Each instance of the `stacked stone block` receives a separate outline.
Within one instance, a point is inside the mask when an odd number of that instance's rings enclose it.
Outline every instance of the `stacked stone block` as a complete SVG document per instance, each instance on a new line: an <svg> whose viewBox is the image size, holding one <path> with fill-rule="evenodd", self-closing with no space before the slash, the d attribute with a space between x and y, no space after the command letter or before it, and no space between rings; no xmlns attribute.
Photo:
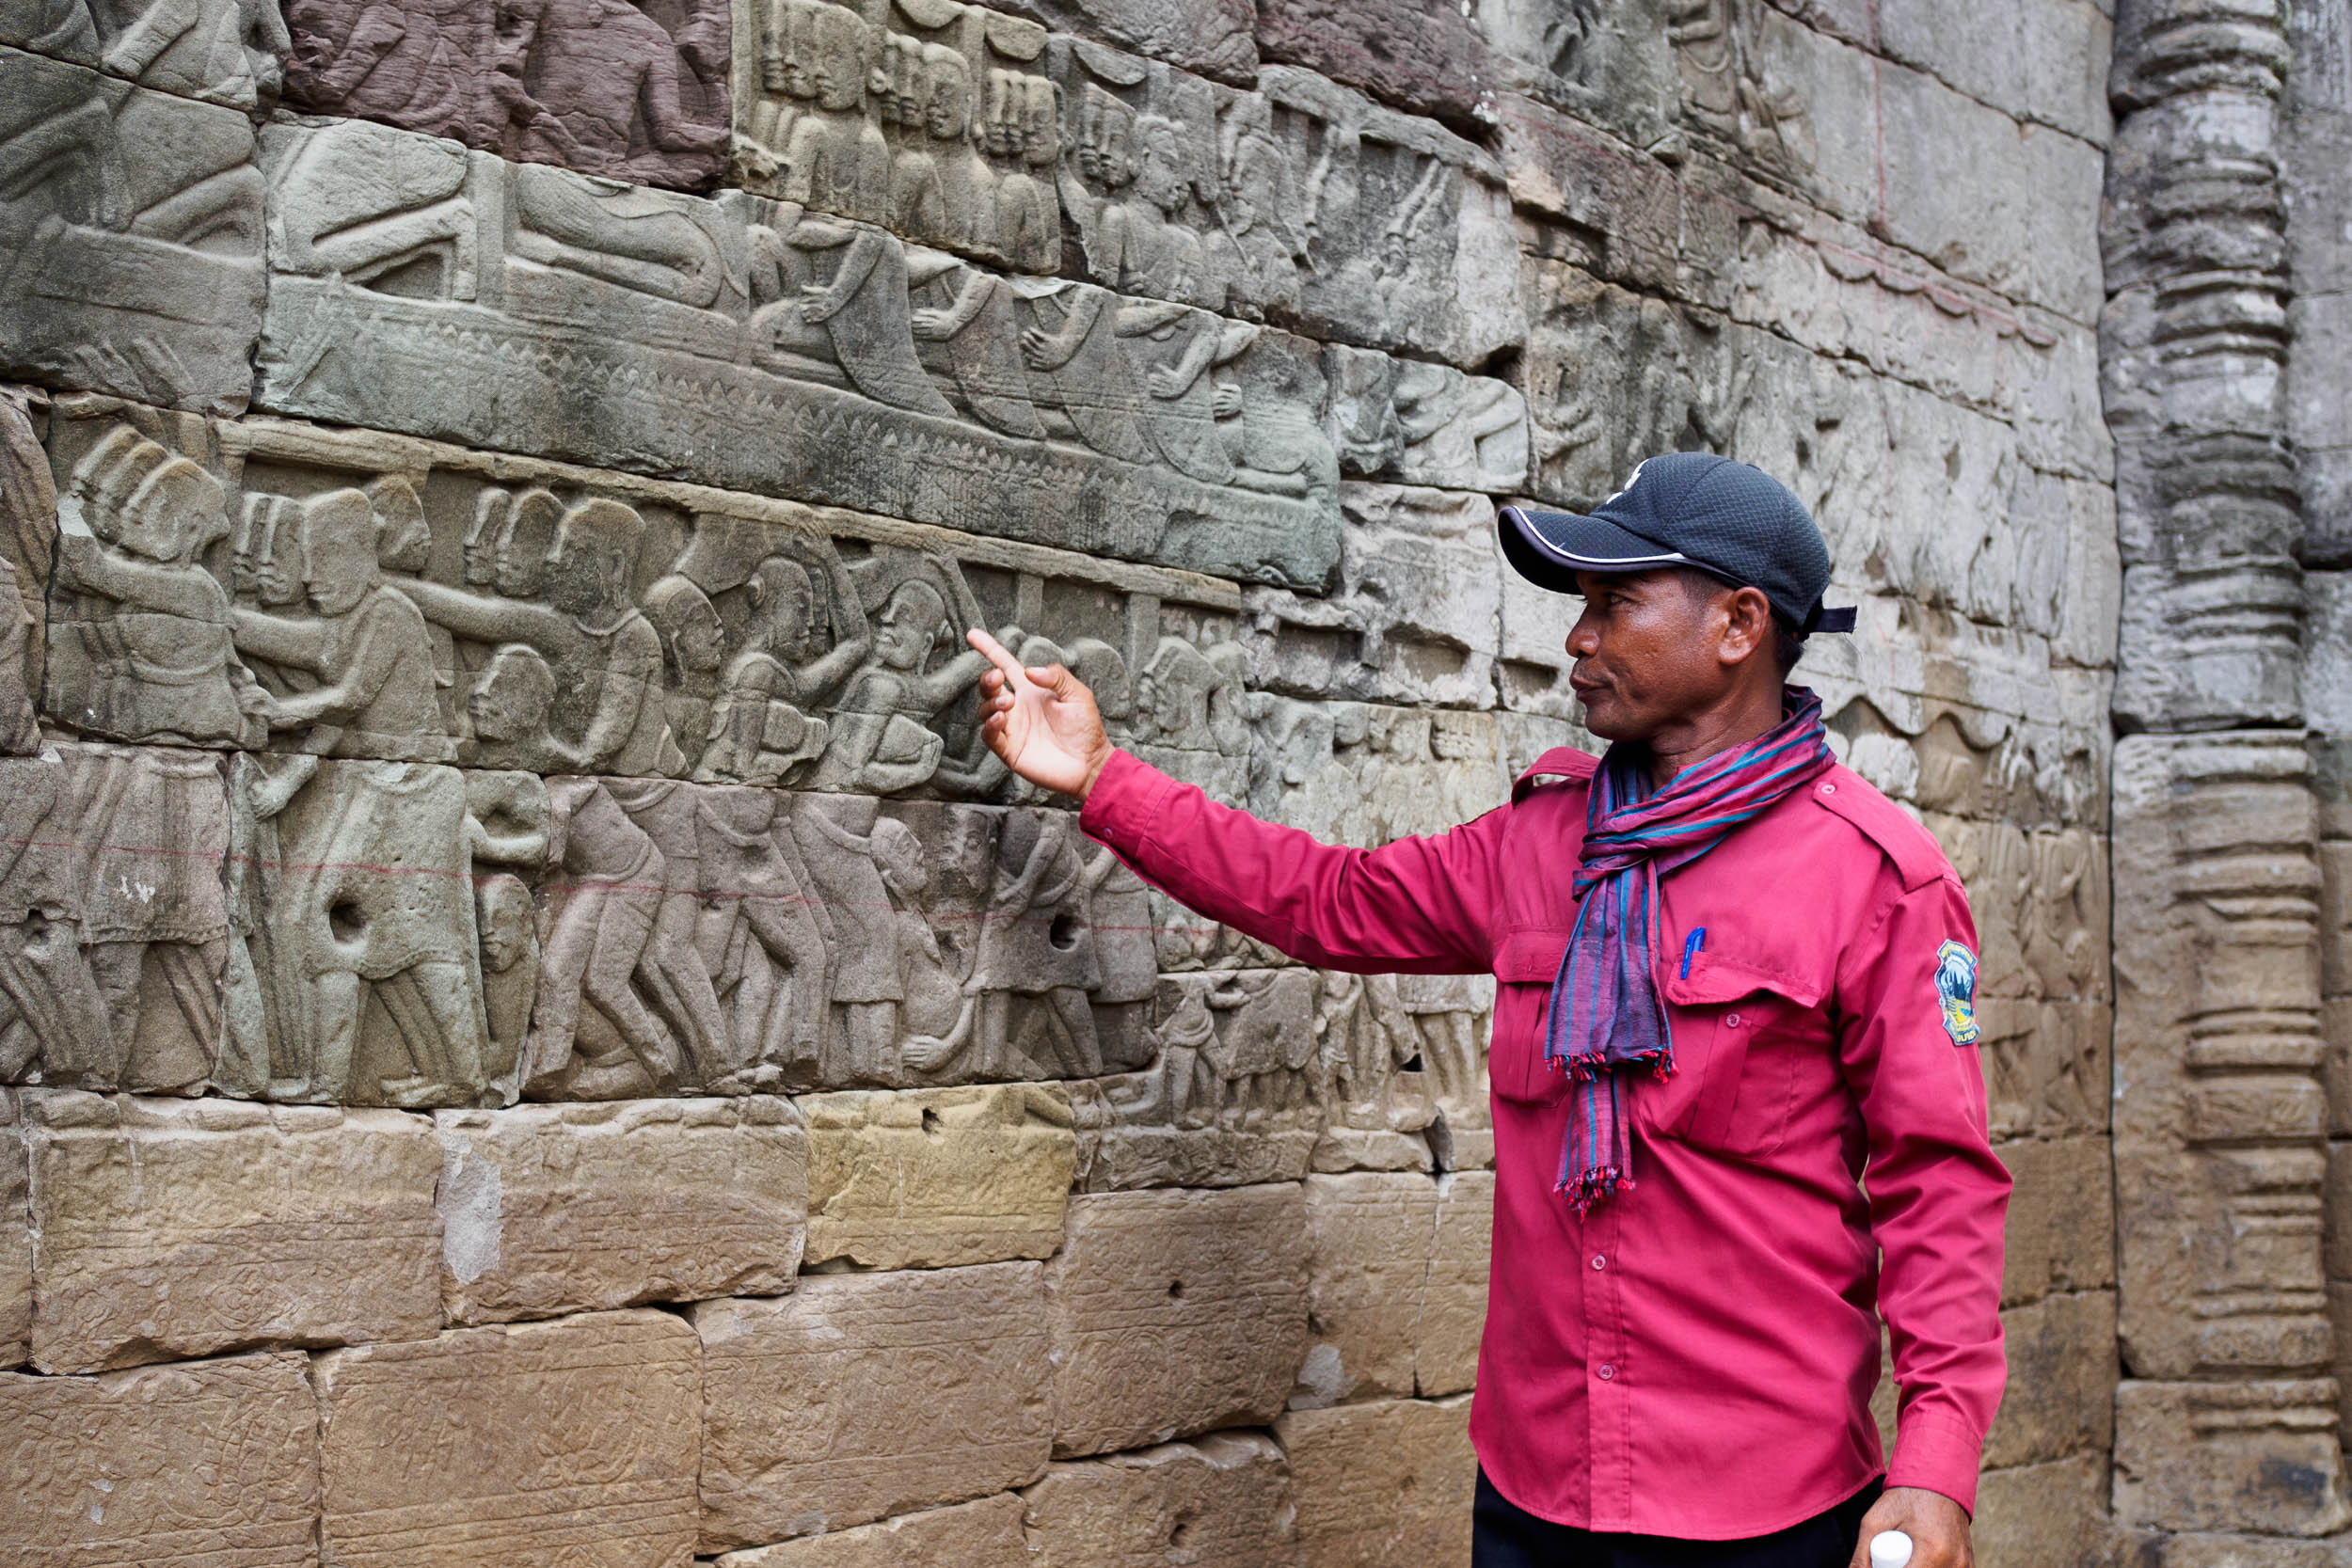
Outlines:
<svg viewBox="0 0 2352 1568"><path fill-rule="evenodd" d="M1980 1561L2076 1563L2104 1517L2116 1321L2108 1169L2107 711L2118 607L2114 473L2097 391L2106 19L2091 6L2014 0L1952 29L1926 5L1622 8L1053 0L493 6L41 7L0 21L0 1420L32 1506L0 1517L9 1560L788 1565L1461 1562L1491 1186L1484 979L1322 974L1168 905L985 755L961 631L977 625L1093 684L1121 744L1225 800L1352 845L1442 829L1493 806L1542 751L1584 742L1565 681L1565 606L1507 577L1492 544L1496 503L1591 504L1651 451L1700 446L1763 465L1817 510L1865 633L1806 657L1845 758L1930 821L1977 897L1995 1134L2020 1182L2004 1303L2020 1391L1988 1446Z"/></svg>

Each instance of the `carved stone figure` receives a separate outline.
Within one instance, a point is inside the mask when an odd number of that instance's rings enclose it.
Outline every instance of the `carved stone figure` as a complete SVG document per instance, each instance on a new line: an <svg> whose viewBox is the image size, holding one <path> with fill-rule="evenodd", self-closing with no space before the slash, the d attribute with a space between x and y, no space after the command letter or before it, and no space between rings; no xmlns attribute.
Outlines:
<svg viewBox="0 0 2352 1568"><path fill-rule="evenodd" d="M356 488L311 497L300 504L298 521L304 588L313 617L294 618L259 610L234 610L232 629L240 653L254 660L302 671L311 678L303 691L271 699L263 714L272 731L304 731L303 748L324 755L424 761L449 760L456 748L442 727L433 641L414 602L385 580L380 563L381 523L369 495Z"/></svg>
<svg viewBox="0 0 2352 1568"><path fill-rule="evenodd" d="M269 700L234 651L230 596L197 558L230 531L222 483L191 459L174 454L127 426L117 426L81 460L59 507L46 705L63 721L93 735L203 744L259 745Z"/></svg>
<svg viewBox="0 0 2352 1568"><path fill-rule="evenodd" d="M0 322L0 368L168 406L236 411L251 395L249 366L262 303L261 176L253 166L252 123L235 108L121 84L79 67L0 48L10 90L0 102L0 266L10 279L10 308ZM158 19L182 11L182 0L158 0ZM241 70L247 61L241 43L222 44ZM217 14L221 22L246 13L234 6Z"/></svg>
<svg viewBox="0 0 2352 1568"><path fill-rule="evenodd" d="M690 6L668 26L623 0L298 0L288 8L293 51L287 84L290 100L313 111L355 116L463 141L525 161L553 163L590 174L693 189L715 182L726 155L728 22L725 7Z"/></svg>

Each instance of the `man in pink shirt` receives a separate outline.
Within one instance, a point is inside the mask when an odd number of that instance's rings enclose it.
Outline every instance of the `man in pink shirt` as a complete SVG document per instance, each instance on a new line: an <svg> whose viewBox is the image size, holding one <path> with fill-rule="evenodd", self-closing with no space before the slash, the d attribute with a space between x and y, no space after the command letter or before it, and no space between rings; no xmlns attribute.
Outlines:
<svg viewBox="0 0 2352 1568"><path fill-rule="evenodd" d="M1915 1541L1914 1568L1966 1568L1979 1451L2006 1377L1997 1306L2009 1177L1991 1152L1974 1012L1977 939L1960 879L1926 831L1829 753L1817 697L1785 681L1809 632L1851 630L1853 612L1821 608L1831 564L1818 528L1793 495L1751 467L1695 452L1653 458L1590 517L1502 510L1505 559L1533 582L1585 600L1566 643L1590 731L1612 743L1602 759L1557 749L1519 778L1509 803L1445 834L1347 850L1225 808L1110 746L1090 692L1060 667L1027 672L979 631L989 742L1022 777L1083 800L1082 827L1177 899L1311 964L1356 972L1492 973L1498 983L1489 1055L1497 1151L1492 1287L1470 1429L1481 1463L1473 1526L1476 1568L1863 1568L1870 1535L1899 1528ZM1901 1393L1894 1454L1885 1458L1867 1405L1878 1374L1883 1314Z"/></svg>

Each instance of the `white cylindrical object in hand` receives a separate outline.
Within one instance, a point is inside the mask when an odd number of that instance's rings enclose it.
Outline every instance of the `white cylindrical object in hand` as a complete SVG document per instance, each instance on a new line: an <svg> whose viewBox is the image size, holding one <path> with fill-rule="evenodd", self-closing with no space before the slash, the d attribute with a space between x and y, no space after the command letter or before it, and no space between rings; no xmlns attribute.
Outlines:
<svg viewBox="0 0 2352 1568"><path fill-rule="evenodd" d="M1869 1568L1905 1568L1913 1557L1914 1544L1907 1534L1899 1530L1886 1530L1872 1537L1869 1547Z"/></svg>

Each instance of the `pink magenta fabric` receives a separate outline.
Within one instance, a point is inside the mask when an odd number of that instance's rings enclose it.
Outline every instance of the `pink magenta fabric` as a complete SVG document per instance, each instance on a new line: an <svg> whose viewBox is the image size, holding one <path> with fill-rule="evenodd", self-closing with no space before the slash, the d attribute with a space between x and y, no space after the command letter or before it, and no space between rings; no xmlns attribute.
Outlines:
<svg viewBox="0 0 2352 1568"><path fill-rule="evenodd" d="M1555 1189L1570 1085L1544 1061L1541 1012L1571 928L1592 757L1551 751L1518 784L1512 802L1449 832L1363 850L1336 847L1219 805L1124 752L1112 757L1083 809L1082 827L1173 897L1311 964L1354 972L1492 973L1498 981L1489 1059L1497 1154L1492 1282L1470 1429L1483 1468L1506 1498L1541 1518L1593 1530L1724 1541L1778 1530L1834 1506L1883 1471L1890 1484L1931 1488L1973 1509L1981 1444L2005 1384L1998 1298L2009 1177L1990 1148L1979 1052L1948 1033L1935 976L1941 946L1978 943L1959 879L1928 832L1842 765L1781 800L1702 859L1661 879L1657 969L1676 1043L1677 1072L1629 1090L1635 1185L1582 1215ZM1884 1314L1902 1398L1891 1464L1867 1408L1880 1368L1879 1311Z"/></svg>

